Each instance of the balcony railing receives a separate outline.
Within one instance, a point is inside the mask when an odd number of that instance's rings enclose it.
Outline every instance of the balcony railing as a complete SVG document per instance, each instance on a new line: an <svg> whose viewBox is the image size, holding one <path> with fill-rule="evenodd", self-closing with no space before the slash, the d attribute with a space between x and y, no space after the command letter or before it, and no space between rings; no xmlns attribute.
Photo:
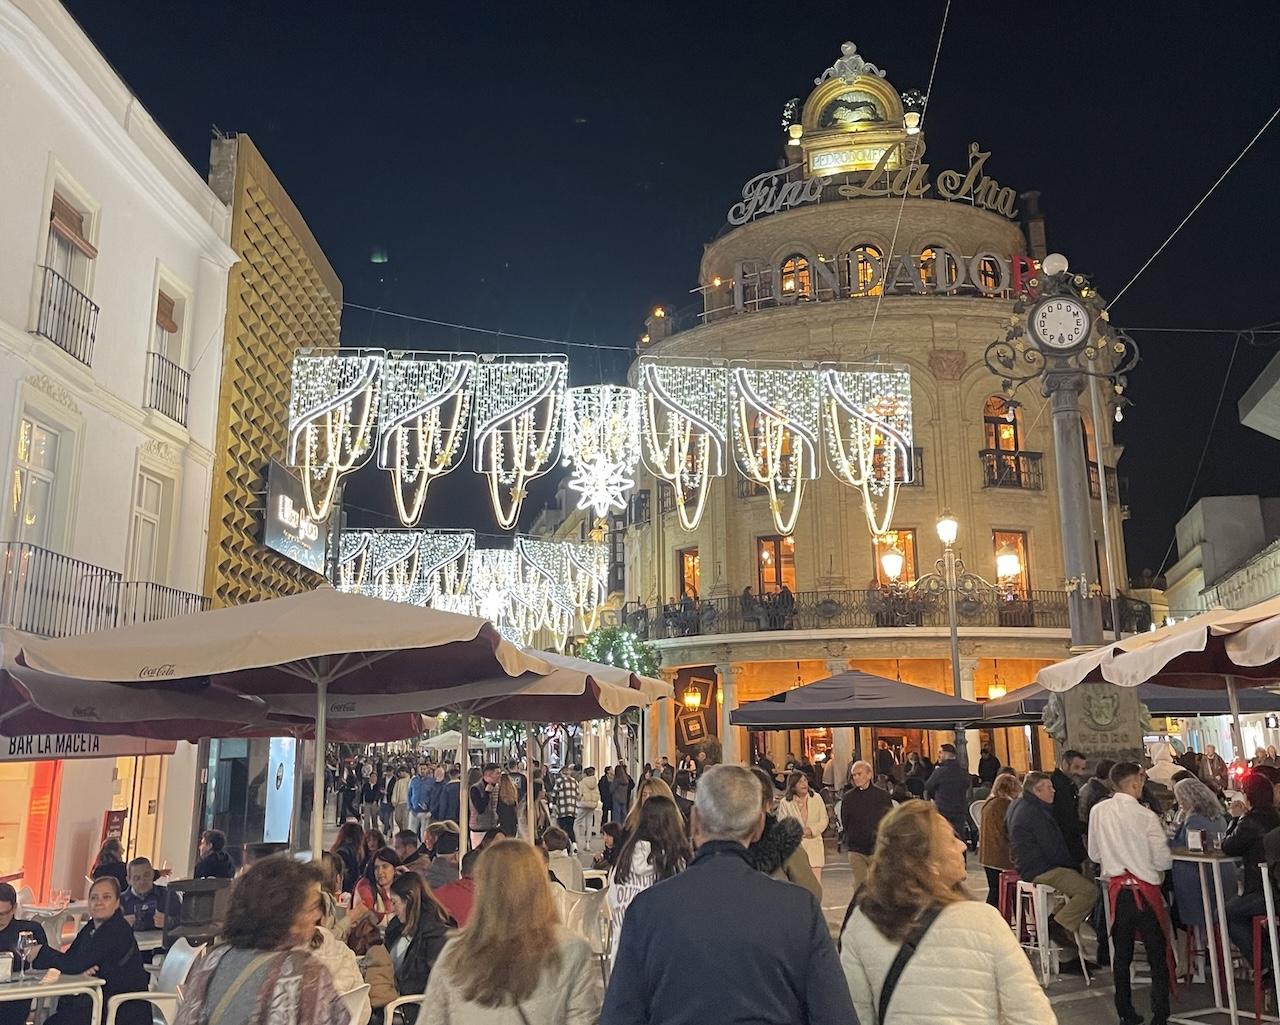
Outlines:
<svg viewBox="0 0 1280 1025"><path fill-rule="evenodd" d="M1098 463L1090 460L1087 464L1090 496L1094 499L1101 499ZM1118 504L1120 499L1117 474L1115 469L1108 466L1105 471L1108 498L1110 502Z"/></svg>
<svg viewBox="0 0 1280 1025"><path fill-rule="evenodd" d="M187 426L191 374L159 353L149 352L147 356L147 378L144 402L146 408L156 410L182 426Z"/></svg>
<svg viewBox="0 0 1280 1025"><path fill-rule="evenodd" d="M979 452L983 468L984 488L1005 488L1040 491L1044 489L1042 452L1010 451L998 449L987 449Z"/></svg>
<svg viewBox="0 0 1280 1025"><path fill-rule="evenodd" d="M42 267L42 286L37 323L35 332L51 341L86 366L91 366L99 307L64 277L49 267Z"/></svg>
<svg viewBox="0 0 1280 1025"><path fill-rule="evenodd" d="M1120 623L1120 633L1129 634L1148 632L1153 622L1150 604L1121 594L1117 599L1117 604ZM1101 604L1104 630L1114 631L1111 601L1104 596Z"/></svg>
<svg viewBox="0 0 1280 1025"><path fill-rule="evenodd" d="M949 626L946 597L904 589L800 591L788 597L775 595L704 599L674 603L661 607L637 607L634 603L623 610L623 622L643 639L652 640L679 637L810 629L860 629ZM957 610L961 627L1032 627L1062 629L1069 628L1067 595L1060 591L1031 591L1023 596L991 588L961 594Z"/></svg>
<svg viewBox="0 0 1280 1025"><path fill-rule="evenodd" d="M0 542L0 624L47 637L64 637L146 621L153 621L208 608L208 599L153 583L124 581L120 573L25 542Z"/></svg>

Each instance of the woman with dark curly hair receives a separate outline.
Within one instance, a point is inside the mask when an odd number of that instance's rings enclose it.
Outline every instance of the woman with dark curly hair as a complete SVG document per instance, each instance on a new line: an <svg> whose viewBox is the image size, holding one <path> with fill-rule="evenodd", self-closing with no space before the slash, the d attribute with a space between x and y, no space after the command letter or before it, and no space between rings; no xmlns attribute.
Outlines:
<svg viewBox="0 0 1280 1025"><path fill-rule="evenodd" d="M609 884L606 898L613 924L611 958L615 957L627 908L637 895L657 882L668 878L683 870L693 856L685 831L683 819L672 797L654 794L642 803L638 800L633 810L636 816L635 824L620 848ZM650 780L650 784L659 783L666 789L665 782Z"/></svg>
<svg viewBox="0 0 1280 1025"><path fill-rule="evenodd" d="M339 998L326 965L303 949L313 939L322 911L321 885L318 870L283 856L272 856L253 865L235 882L220 942L197 963L187 980L174 1025L349 1025L350 1017Z"/></svg>
<svg viewBox="0 0 1280 1025"><path fill-rule="evenodd" d="M812 870L807 855L802 848L803 830L796 819L779 819L775 813L777 791L769 774L759 767L752 767L751 771L760 783L763 809L765 814L765 824L760 838L748 847L747 861L752 867L772 877L794 883L808 889L817 899L822 900L822 889Z"/></svg>
<svg viewBox="0 0 1280 1025"><path fill-rule="evenodd" d="M347 821L340 827L330 851L343 860L344 869L342 880L342 892L353 893L356 882L360 878L364 831L359 822Z"/></svg>

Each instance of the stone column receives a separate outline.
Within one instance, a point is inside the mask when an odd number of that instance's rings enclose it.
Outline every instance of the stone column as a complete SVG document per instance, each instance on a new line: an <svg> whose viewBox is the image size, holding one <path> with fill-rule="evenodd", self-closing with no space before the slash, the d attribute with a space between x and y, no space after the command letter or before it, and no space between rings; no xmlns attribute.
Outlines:
<svg viewBox="0 0 1280 1025"><path fill-rule="evenodd" d="M660 757L665 754L675 763L674 752L668 728L668 724L672 714L672 702L660 701L653 706L657 721L654 733L654 743L649 760L651 764L659 764ZM674 687L676 682L676 670L662 668L661 672L663 680ZM679 701L678 693L672 701Z"/></svg>
<svg viewBox="0 0 1280 1025"><path fill-rule="evenodd" d="M848 779L855 746L854 727L832 727L833 744L832 755L834 766L834 781L837 794ZM833 676L848 671L849 667L848 658L829 658L826 663L828 674Z"/></svg>
<svg viewBox="0 0 1280 1025"><path fill-rule="evenodd" d="M960 670L962 697L968 700L976 700L975 674L979 659L961 656L960 661ZM979 731L975 729L965 730L965 738L968 757L967 765L970 773L976 774L981 751L981 736Z"/></svg>
<svg viewBox="0 0 1280 1025"><path fill-rule="evenodd" d="M719 735L723 752L723 761L727 764L742 764L745 760L745 740L743 728L730 726L730 713L737 705L736 684L737 665L722 662L714 667L719 683L720 699L718 711Z"/></svg>

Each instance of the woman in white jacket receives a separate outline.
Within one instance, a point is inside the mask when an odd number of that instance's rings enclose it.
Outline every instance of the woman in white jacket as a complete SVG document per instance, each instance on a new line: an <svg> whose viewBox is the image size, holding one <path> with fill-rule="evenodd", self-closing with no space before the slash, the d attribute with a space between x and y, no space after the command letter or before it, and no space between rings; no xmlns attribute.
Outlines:
<svg viewBox="0 0 1280 1025"><path fill-rule="evenodd" d="M829 817L825 802L818 794L812 792L808 776L800 772L794 772L789 776L784 796L778 807L778 819L793 818L799 821L803 830L802 847L808 858L814 874L820 885L822 871L825 861L825 847L823 835L828 825Z"/></svg>
<svg viewBox="0 0 1280 1025"><path fill-rule="evenodd" d="M844 928L841 940L841 961L860 1022L881 1025L935 1025L944 1007L949 1025L1056 1025L1057 1019L1025 956L996 908L970 898L965 889L965 844L929 802L912 800L893 810L880 823L868 879ZM901 975L881 1021L878 1014L884 980L902 945L924 911L941 908Z"/></svg>

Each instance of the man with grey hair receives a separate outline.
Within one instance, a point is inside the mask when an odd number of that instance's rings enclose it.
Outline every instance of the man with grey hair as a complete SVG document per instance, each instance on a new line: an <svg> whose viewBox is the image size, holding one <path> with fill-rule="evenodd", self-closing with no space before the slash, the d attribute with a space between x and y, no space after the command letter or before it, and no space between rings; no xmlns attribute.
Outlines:
<svg viewBox="0 0 1280 1025"><path fill-rule="evenodd" d="M847 854L853 878L853 887L855 894L869 874L869 859L874 850L879 822L894 806L888 793L872 784L874 770L869 762L860 759L851 767L851 785L841 798L840 815L842 838Z"/></svg>
<svg viewBox="0 0 1280 1025"><path fill-rule="evenodd" d="M685 871L638 894L627 909L619 946L599 1025L802 1025L856 1025L857 1019L830 934L817 900L805 889L755 872L747 860L747 847L760 836L764 823L760 784L752 772L740 765L715 765L699 777L691 820L696 856Z"/></svg>

